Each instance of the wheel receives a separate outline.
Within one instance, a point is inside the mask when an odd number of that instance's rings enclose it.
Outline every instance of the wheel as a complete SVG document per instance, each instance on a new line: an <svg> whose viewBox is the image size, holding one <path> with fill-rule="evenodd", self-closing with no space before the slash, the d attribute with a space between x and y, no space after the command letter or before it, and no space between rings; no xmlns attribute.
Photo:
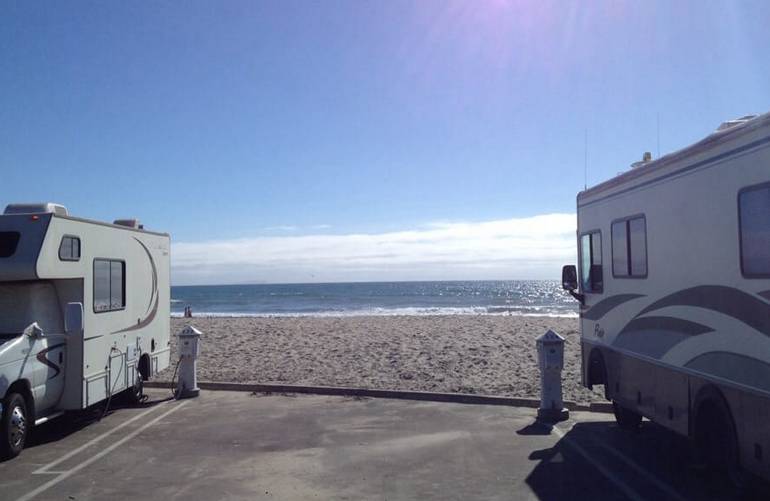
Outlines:
<svg viewBox="0 0 770 501"><path fill-rule="evenodd" d="M703 403L698 409L694 437L697 457L713 471L722 473L724 477L735 489L746 489L750 483L750 478L740 466L739 451L736 433L728 410L723 402L715 399Z"/></svg>
<svg viewBox="0 0 770 501"><path fill-rule="evenodd" d="M25 399L19 393L10 393L3 403L3 411L0 435L0 455L4 459L8 459L16 456L23 450L29 429L29 423L27 419L27 405Z"/></svg>
<svg viewBox="0 0 770 501"><path fill-rule="evenodd" d="M619 426L624 429L634 430L640 427L642 420L642 415L634 411L622 406L615 401L613 401L613 410L616 421Z"/></svg>

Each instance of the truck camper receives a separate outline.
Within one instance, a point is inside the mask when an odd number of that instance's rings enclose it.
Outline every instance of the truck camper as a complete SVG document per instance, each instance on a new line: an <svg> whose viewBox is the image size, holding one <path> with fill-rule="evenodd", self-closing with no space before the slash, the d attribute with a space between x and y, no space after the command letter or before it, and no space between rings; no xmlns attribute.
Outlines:
<svg viewBox="0 0 770 501"><path fill-rule="evenodd" d="M578 266L564 266L562 284L580 303L583 385L603 385L605 397L613 402L617 422L623 427L638 428L643 416L692 440L702 460L728 473L731 480L747 479L746 471L770 479L770 233L770 114L725 122L718 130L696 144L653 161L648 155L626 172L577 195L577 222Z"/></svg>
<svg viewBox="0 0 770 501"><path fill-rule="evenodd" d="M169 235L145 230L136 220L118 220L111 224L72 217L62 205L46 204L9 204L0 218L0 431L0 455L7 458L19 454L32 427L71 410L84 409L122 392L133 399L142 396L142 382L169 365L170 290L169 281Z"/></svg>

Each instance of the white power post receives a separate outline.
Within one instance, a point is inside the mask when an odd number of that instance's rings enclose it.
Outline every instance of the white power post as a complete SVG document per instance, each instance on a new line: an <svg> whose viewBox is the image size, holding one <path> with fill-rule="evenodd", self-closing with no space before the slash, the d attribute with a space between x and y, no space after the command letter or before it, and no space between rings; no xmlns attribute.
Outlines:
<svg viewBox="0 0 770 501"><path fill-rule="evenodd" d="M180 359L179 364L179 368L178 389L176 393L176 398L183 398L198 397L200 390L197 385L197 359L199 355L199 343L201 332L195 328L188 325L178 334L179 350Z"/></svg>
<svg viewBox="0 0 770 501"><path fill-rule="evenodd" d="M564 407L562 393L561 374L563 367L565 339L554 331L550 330L536 340L538 355L538 362L541 374L541 404L538 410L538 419L551 422L562 421L569 418L569 411Z"/></svg>

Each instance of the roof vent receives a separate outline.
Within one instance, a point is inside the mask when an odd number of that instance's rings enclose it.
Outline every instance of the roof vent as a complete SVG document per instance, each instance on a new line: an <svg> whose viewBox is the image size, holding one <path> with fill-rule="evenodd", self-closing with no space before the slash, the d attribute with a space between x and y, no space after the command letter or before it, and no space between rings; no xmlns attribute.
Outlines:
<svg viewBox="0 0 770 501"><path fill-rule="evenodd" d="M68 211L63 205L52 203L18 203L7 205L4 211L4 215L19 214L29 214L52 213L58 215L64 216L68 215Z"/></svg>
<svg viewBox="0 0 770 501"><path fill-rule="evenodd" d="M634 169L642 166L648 163L652 160L652 156L650 152L644 152L642 160L637 162L632 163L631 167Z"/></svg>
<svg viewBox="0 0 770 501"><path fill-rule="evenodd" d="M717 128L717 131L721 131L732 128L747 122L757 117L757 115L746 115L746 116L724 122Z"/></svg>
<svg viewBox="0 0 770 501"><path fill-rule="evenodd" d="M143 225L139 221L138 219L118 219L113 222L113 224L117 225L131 228L136 229L143 229Z"/></svg>

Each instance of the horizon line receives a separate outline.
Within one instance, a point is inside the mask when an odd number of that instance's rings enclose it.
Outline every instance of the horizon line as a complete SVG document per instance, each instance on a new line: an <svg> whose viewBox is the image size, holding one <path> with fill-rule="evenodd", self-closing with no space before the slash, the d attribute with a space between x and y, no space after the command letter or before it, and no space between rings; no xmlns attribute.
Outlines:
<svg viewBox="0 0 770 501"><path fill-rule="evenodd" d="M263 286L286 285L304 285L367 284L402 283L436 283L465 282L500 282L551 281L558 282L560 279L539 278L541 279L457 279L435 280L396 280L386 281L380 280L368 281L364 280L358 281L335 281L313 282L248 282L226 283L200 284L169 285L172 287L206 287L229 286L249 286L258 285Z"/></svg>

